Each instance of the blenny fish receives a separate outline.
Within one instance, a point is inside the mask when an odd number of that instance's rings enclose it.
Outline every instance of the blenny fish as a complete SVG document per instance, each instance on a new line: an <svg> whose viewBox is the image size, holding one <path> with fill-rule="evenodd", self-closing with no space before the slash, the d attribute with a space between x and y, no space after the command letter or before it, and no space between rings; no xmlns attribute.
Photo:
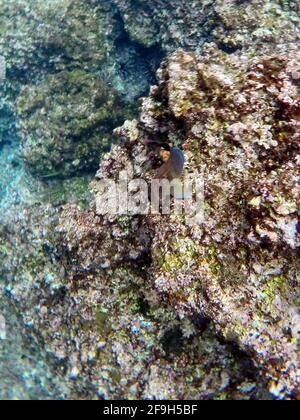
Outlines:
<svg viewBox="0 0 300 420"><path fill-rule="evenodd" d="M160 156L165 163L157 170L154 179L166 179L171 180L175 179L180 178L183 172L185 163L185 158L182 150L177 147L164 143L152 140L145 140L145 144L150 145L155 145L160 147Z"/></svg>
<svg viewBox="0 0 300 420"><path fill-rule="evenodd" d="M175 179L180 178L183 172L185 163L185 158L183 153L180 148L175 147L171 147L169 151L162 150L160 154L165 162L156 172L155 178L160 179L167 179L171 180Z"/></svg>

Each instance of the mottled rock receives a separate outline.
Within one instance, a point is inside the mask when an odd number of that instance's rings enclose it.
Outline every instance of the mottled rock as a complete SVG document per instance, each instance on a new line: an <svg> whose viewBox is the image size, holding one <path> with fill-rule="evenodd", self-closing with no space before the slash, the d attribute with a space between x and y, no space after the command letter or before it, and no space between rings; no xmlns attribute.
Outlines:
<svg viewBox="0 0 300 420"><path fill-rule="evenodd" d="M24 78L36 76L40 78L44 72L78 68L94 70L100 65L107 53L107 46L106 39L117 35L116 24L113 20L109 5L92 0L85 1L77 0L52 0L51 2L38 0L10 0L1 2L0 28L0 51L6 60L8 74L13 77Z"/></svg>
<svg viewBox="0 0 300 420"><path fill-rule="evenodd" d="M290 2L283 0L252 0L248 1L230 0L203 1L197 0L155 0L150 3L138 0L114 0L122 16L126 28L132 39L141 43L146 46L161 45L165 51L172 52L177 48L181 47L187 50L199 51L208 39L217 43L220 48L230 53L245 47L260 48L273 43L280 43L285 44L299 38L298 32L299 22L299 7L297 2Z"/></svg>
<svg viewBox="0 0 300 420"><path fill-rule="evenodd" d="M111 131L131 114L131 106L125 103L117 92L106 86L102 80L95 76L80 70L69 72L62 72L54 76L49 76L41 84L24 87L17 101L17 111L19 119L19 126L23 141L23 149L22 153L26 163L32 172L43 177L67 176L85 170L91 171L99 161L102 152L107 149L112 141Z"/></svg>
<svg viewBox="0 0 300 420"><path fill-rule="evenodd" d="M147 2L115 0L117 8L104 14L116 24L106 21L108 35L102 48L97 48L104 32L93 24L102 20L98 2L65 2L51 11L38 1L33 4L21 1L3 3L4 12L15 16L14 4L22 8L15 28L13 19L6 20L0 31L0 46L8 61L10 77L26 84L18 103L26 160L44 176L69 175L93 166L97 158L87 150L79 151L75 140L87 141L97 156L107 133L102 126L113 128L119 117L119 95L101 81L107 68L110 82L122 93L133 78L134 63L138 61L139 78L148 72L141 54L161 49L170 52L179 47L185 47L167 58L159 72L159 85L152 87L149 97L144 100L138 120L128 121L115 132L121 143L104 157L91 189L94 195L90 208L84 210L77 205L86 199L86 180L67 180L62 184L38 183L42 196L32 192L33 179L20 170L16 181L32 185L14 189L9 184L5 197L0 232L0 255L5 264L0 269L4 292L9 296L28 331L39 338L39 345L43 350L41 367L55 372L57 382L47 381L45 388L53 397L78 398L208 399L299 398L299 234L299 102L300 58L297 49L299 19L297 2L281 1L209 1L155 0L150 10ZM154 141L175 144L184 150L187 171L205 180L205 219L202 225L186 225L182 216L97 214L96 203L103 200L101 182L104 178L116 180L125 169L129 177L151 179L161 163ZM122 20L132 41L121 61L115 61L116 51L121 52L129 40L122 27ZM205 36L216 43L202 46ZM128 94L133 99L140 90L135 88ZM57 33L52 22L57 18L60 22ZM73 201L61 211L59 206L67 201ZM18 54L12 55L14 45L18 45ZM90 28L82 33L82 22ZM116 79L115 67L121 70Z"/></svg>
<svg viewBox="0 0 300 420"><path fill-rule="evenodd" d="M160 71L160 84L144 102L139 127L139 136L136 131L137 124L127 124L119 131L124 143L124 147L116 147L104 160L97 176L117 179L121 170L127 170L130 179L142 176L147 178L153 174L154 163L147 162L148 152L143 140L159 136L163 142L181 141L187 161L186 170L205 178L205 220L203 225L188 226L177 216L148 216L128 218L125 237L118 229L118 219L93 215L80 215L71 209L65 213L62 222L66 246L76 244L75 254L85 270L93 261L98 261L96 250L114 249L115 261L128 252L128 262L136 240L141 236L148 238L149 243L143 243L144 255L138 244L136 261L147 255L147 274L144 284L171 306L181 319L198 315L211 319L216 330L228 343L233 343L249 355L262 376L269 382L269 391L274 394L274 383L279 390L275 396L281 398L296 396L299 388L299 206L299 141L297 120L299 115L299 85L296 76L300 63L300 56L294 48L288 53L280 50L254 57L245 53L228 55L208 44L202 56L180 51L170 57ZM107 225L113 238L113 245L99 233ZM85 235L81 235L81 220L85 220ZM97 186L97 180L93 186L97 199Z"/></svg>
<svg viewBox="0 0 300 420"><path fill-rule="evenodd" d="M156 45L161 45L163 49L169 52L179 47L194 49L198 48L203 44L205 37L210 31L214 22L213 19L214 16L213 1L209 0L204 1L194 0L155 0L150 3L139 0L113 0L121 14L126 29L132 39L148 47Z"/></svg>

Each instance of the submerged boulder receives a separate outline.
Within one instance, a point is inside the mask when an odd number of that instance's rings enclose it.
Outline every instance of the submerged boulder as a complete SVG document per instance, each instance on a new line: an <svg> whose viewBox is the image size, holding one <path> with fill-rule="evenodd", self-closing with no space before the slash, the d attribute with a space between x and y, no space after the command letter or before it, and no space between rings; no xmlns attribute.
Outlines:
<svg viewBox="0 0 300 420"><path fill-rule="evenodd" d="M170 52L179 47L183 47L193 49L198 48L204 43L206 35L210 32L214 23L214 10L213 5L214 1L208 0L204 2L197 0L153 0L151 3L139 0L112 0L116 4L124 22L125 28L132 40L140 43L148 47L156 45L160 45L166 51Z"/></svg>
<svg viewBox="0 0 300 420"><path fill-rule="evenodd" d="M197 177L203 177L205 182L204 202L205 219L202 225L189 225L179 216L154 215L128 216L125 229L116 215L97 216L96 209L85 215L73 208L67 209L61 220L65 246L77 261L81 270L89 272L96 284L100 279L94 271L94 264L106 271L118 260L140 264L144 261L144 290L151 289L151 295L168 303L181 319L197 317L204 317L211 320L217 333L249 356L260 373L260 382L267 381L269 392L278 398L299 397L299 340L300 336L299 281L299 198L299 120L300 87L299 83L300 55L292 46L289 53L279 50L255 57L242 53L229 56L209 44L202 56L182 51L177 52L166 61L160 72L160 84L144 102L139 124L127 123L119 132L126 146L115 147L102 163L98 178L118 179L119 173L126 169L129 179L154 176L146 144L151 137L166 142L181 142L186 158L186 171ZM93 187L96 199L101 200L101 181L95 181ZM115 238L111 245L107 237L107 228Z"/></svg>
<svg viewBox="0 0 300 420"><path fill-rule="evenodd" d="M152 0L151 3L140 0L113 0L121 14L126 30L132 39L146 46L160 45L163 49L169 53L181 47L187 50L200 51L204 43L211 40L217 43L220 48L230 53L242 48L256 45L260 48L266 44L279 43L285 43L298 37L299 17L299 7L296 2L281 0L253 0L249 1L237 0Z"/></svg>
<svg viewBox="0 0 300 420"><path fill-rule="evenodd" d="M109 5L104 3L93 0L84 1L80 0L54 0L50 1L36 0L0 0L0 54L6 58L8 74L12 77L26 80L35 77L40 78L44 72L78 68L96 70L106 56L108 45L106 41L110 37L118 36L118 32L111 15Z"/></svg>
<svg viewBox="0 0 300 420"><path fill-rule="evenodd" d="M43 177L67 176L86 170L90 171L97 166L102 152L108 148L112 141L111 130L131 115L132 107L123 100L118 93L110 87L106 86L102 80L92 74L79 70L75 70L71 72L63 72L48 77L41 84L24 87L18 99L16 108L19 119L19 126L23 141L22 155L31 172Z"/></svg>
<svg viewBox="0 0 300 420"><path fill-rule="evenodd" d="M117 10L112 3L93 0L35 1L12 0L0 1L0 56L4 59L6 67L6 78L0 86L3 95L7 93L7 102L14 112L12 104L16 103L23 148L21 155L32 173L45 177L74 175L86 170L90 172L95 170L102 152L114 141L112 130L131 116L136 99L147 92L150 84L155 81L155 70L159 64L161 56L160 51L148 50L129 40ZM1 107L0 112L3 123L8 124L7 109ZM10 133L0 131L4 143Z"/></svg>

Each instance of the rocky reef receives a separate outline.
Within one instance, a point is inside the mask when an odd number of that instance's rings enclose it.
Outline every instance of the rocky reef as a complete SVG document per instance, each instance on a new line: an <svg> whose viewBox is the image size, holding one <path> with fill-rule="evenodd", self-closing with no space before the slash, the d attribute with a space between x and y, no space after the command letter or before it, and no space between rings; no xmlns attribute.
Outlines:
<svg viewBox="0 0 300 420"><path fill-rule="evenodd" d="M214 18L215 14L214 7L214 1L210 0L205 1L193 0L155 0L150 3L145 2L141 0L113 0L122 16L127 31L132 39L149 47L159 45L167 52L173 51L179 47L191 49L199 48L205 40L205 36L209 34L214 24Z"/></svg>
<svg viewBox="0 0 300 420"><path fill-rule="evenodd" d="M295 11L279 1L262 2L258 0L247 2L225 1L186 2L181 0L157 1L149 7L145 2L123 0L110 2L71 0L56 2L12 0L1 3L0 28L0 50L7 63L7 90L14 90L13 103L17 89L22 91L16 111L20 119L20 129L24 145L24 158L33 174L64 176L89 168L92 172L107 141L107 133L110 129L110 123L104 130L95 130L94 137L98 136L97 141L85 132L88 124L90 128L95 124L104 126L106 122L93 119L87 124L86 115L97 113L97 108L115 109L115 117L109 122L115 127L128 118L137 98L146 93L150 84L155 83L154 74L164 54L174 51L179 47L200 51L205 41L212 40L224 51L231 52L247 47L262 48L265 44L294 42L297 37L297 27L299 19ZM81 89L82 100L85 106L80 108L75 92L70 92L75 81ZM70 122L59 119L59 108L64 119L78 120L72 140L69 132ZM41 118L41 112L46 112L49 123L43 135L37 137L45 116ZM96 105L88 94L88 85L96 92ZM27 115L32 112L30 106L35 107L29 120ZM48 97L55 99L45 104ZM27 108L21 106L28 101ZM66 83L65 89L59 84ZM99 101L99 90L102 97Z"/></svg>
<svg viewBox="0 0 300 420"><path fill-rule="evenodd" d="M114 89L108 87L98 78L89 73L79 70L75 70L71 72L62 72L48 77L41 85L24 87L19 96L16 107L19 118L19 125L23 139L23 158L33 173L43 177L61 176L66 177L87 170L91 171L97 166L102 152L107 150L112 141L112 129L121 124L125 117L130 117L131 108Z"/></svg>
<svg viewBox="0 0 300 420"><path fill-rule="evenodd" d="M56 7L43 9L42 2L4 1L0 19L18 12L17 30L10 19L1 24L0 47L8 62L7 96L1 116L8 119L2 139L16 127L10 110L17 110L22 144L17 159L5 148L0 161L7 170L1 179L5 183L0 234L0 256L5 263L0 268L4 296L17 314L12 321L21 326L23 336L32 336L30 355L39 368L29 379L29 389L17 391L34 398L38 390L31 384L42 369L46 369L47 377L41 385L41 394L50 398L161 399L299 399L300 369L300 278L299 249L300 245L299 144L300 91L299 18L298 2L217 0L213 1L155 0L150 4L138 0L88 1L65 1ZM182 215L102 215L96 209L103 198L102 179L118 180L121 172L126 171L129 179L152 179L162 162L154 143L162 145L174 144L182 150L186 159L185 173L204 180L204 221L200 224L188 225ZM166 55L157 74L157 82L143 100L139 114L132 117L136 99L154 79L152 73L163 50ZM79 175L88 169L93 170L101 159L100 169L88 188L89 179ZM0 311L11 310L0 300ZM17 166L18 177L9 172ZM105 154L112 142L117 143ZM17 43L17 54L11 53ZM43 349L37 357L37 348Z"/></svg>
<svg viewBox="0 0 300 420"><path fill-rule="evenodd" d="M163 49L169 53L179 48L200 51L205 41L213 41L223 50L230 52L246 47L262 47L266 44L279 43L285 43L298 39L299 15L299 6L297 2L281 0L202 0L153 0L150 4L141 0L113 0L122 16L127 30L133 40L140 42L146 46L161 45Z"/></svg>
<svg viewBox="0 0 300 420"><path fill-rule="evenodd" d="M104 159L92 187L96 199L101 190L100 181L104 176L116 180L123 169L133 178L151 178L158 163L151 161L145 140L150 137L166 142L180 142L187 160L186 171L205 178L205 222L201 225L187 226L180 215L108 216L98 215L94 203L90 210L82 211L76 206L67 206L61 215L57 233L63 242L55 254L64 259L64 273L54 277L60 281L54 285L41 283L33 301L31 290L22 311L28 315L27 322L41 330L49 353L67 368L67 375L74 383L73 393L84 398L91 395L107 398L267 398L272 395L278 398L298 398L299 382L299 145L297 116L299 111L299 91L298 76L300 60L297 50L271 52L254 58L243 53L228 55L210 44L201 55L180 51L169 57L160 70L160 83L144 101L139 120L126 123L118 132L124 146L116 146ZM24 296L24 285L10 288L14 297Z"/></svg>
<svg viewBox="0 0 300 420"><path fill-rule="evenodd" d="M147 177L147 148L144 144L146 137L152 136L168 142L179 136L187 161L187 170L205 178L205 221L202 225L189 227L177 216L149 216L125 218L126 223L117 218L96 216L95 209L88 213L81 213L75 208L66 209L61 222L61 229L65 234L65 244L80 266L76 269L90 274L91 278L86 282L86 273L80 287L81 291L92 284L104 287L103 279L93 271L109 272L110 285L115 291L113 269L115 264L145 265L143 292L167 302L180 319L206 318L212 321L215 329L227 343L234 343L252 359L261 376L266 378L270 393L278 397L296 396L299 389L299 247L300 243L299 232L299 73L300 57L296 48L255 57L237 53L229 56L212 45L206 45L204 53L200 56L182 51L177 52L166 61L160 72L160 84L144 102L139 123L127 124L119 131L126 145L122 148L117 146L102 163L98 178L106 177L116 179L121 170L126 170L132 178ZM96 198L98 193L96 180L94 187ZM82 275L77 274L75 284ZM122 279L129 277L123 273Z"/></svg>
<svg viewBox="0 0 300 420"><path fill-rule="evenodd" d="M159 64L161 57L160 51L153 51L130 41L124 29L122 21L113 5L108 2L72 0L52 2L37 1L10 0L1 3L0 26L0 52L6 63L6 79L2 84L6 99L1 106L0 118L4 120L2 125L8 126L9 122L6 117L7 107L17 114L19 122L18 127L23 143L23 158L34 175L64 177L87 170L92 173L99 161L101 154L113 140L108 134L127 118L132 118L136 105L136 99L147 92L150 84L155 81L155 70Z"/></svg>
<svg viewBox="0 0 300 420"><path fill-rule="evenodd" d="M97 398L114 399L119 398L168 399L181 398L204 399L208 398L225 399L229 393L232 398L249 398L256 395L267 395L261 383L256 384L256 370L248 356L218 339L209 320L196 315L192 318L179 319L166 303L162 303L152 288L145 282L148 265L147 259L136 258L134 252L139 247L138 243L128 249L128 240L134 241L134 231L130 229L129 220L121 218L115 226L112 238L109 225L103 225L92 212L81 213L75 205L65 210L64 217L70 217L68 225L63 219L58 232L52 230L57 224L58 213L46 206L34 215L30 207L17 220L21 235L11 228L10 232L1 232L1 237L7 240L1 244L1 257L9 259L13 250L15 261L0 274L6 279L6 294L10 296L14 305L22 314L22 319L29 335L37 333L46 353L49 367L55 373L53 382L44 382L43 393L48 389L53 398ZM67 230L69 235L67 248L58 245L61 233ZM41 235L40 217L44 220L43 232L46 236ZM75 242L80 236L80 242L77 254ZM16 236L20 239L18 244L13 243ZM76 262L77 255L82 255L80 261ZM35 245L28 248L28 240ZM100 247L96 252L96 241ZM136 225L135 232L141 229ZM18 261L18 270L14 268Z"/></svg>
<svg viewBox="0 0 300 420"><path fill-rule="evenodd" d="M23 80L32 80L32 78L41 78L44 72L55 71L78 68L89 70L96 70L105 58L107 45L106 38L113 37L112 33L118 36L112 23L110 9L105 3L92 0L85 1L77 0L67 0L63 2L56 0L50 2L38 0L10 0L1 2L1 13L0 18L1 24L0 39L1 53L6 59L8 75Z"/></svg>

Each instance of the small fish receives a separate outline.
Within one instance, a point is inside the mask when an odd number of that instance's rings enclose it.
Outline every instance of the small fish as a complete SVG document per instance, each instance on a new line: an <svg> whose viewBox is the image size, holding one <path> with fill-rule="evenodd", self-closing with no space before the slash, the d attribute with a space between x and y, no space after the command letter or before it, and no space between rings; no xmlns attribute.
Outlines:
<svg viewBox="0 0 300 420"><path fill-rule="evenodd" d="M155 179L166 179L171 180L180 178L183 172L185 163L185 158L183 152L178 148L173 146L173 145L154 140L144 139L144 143L147 145L154 145L160 148L160 157L166 162L156 171Z"/></svg>
<svg viewBox="0 0 300 420"><path fill-rule="evenodd" d="M174 179L180 178L183 172L185 163L185 158L183 152L179 148L175 147L171 147L169 152L165 150L161 151L161 156L165 162L157 171L155 177L157 179L169 179L170 181Z"/></svg>

